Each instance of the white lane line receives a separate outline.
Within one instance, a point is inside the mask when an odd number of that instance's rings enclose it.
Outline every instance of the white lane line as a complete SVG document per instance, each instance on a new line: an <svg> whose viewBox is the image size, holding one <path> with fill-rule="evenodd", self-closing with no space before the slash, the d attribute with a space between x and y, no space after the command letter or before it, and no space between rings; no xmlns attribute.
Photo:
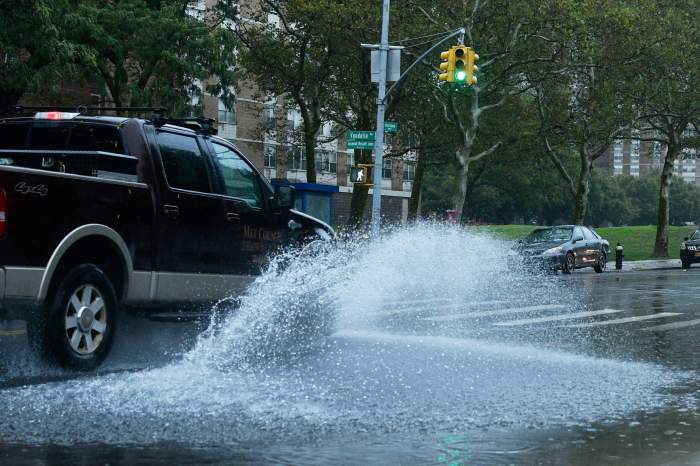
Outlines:
<svg viewBox="0 0 700 466"><path fill-rule="evenodd" d="M433 298L431 299L419 299L415 300L395 301L386 302L382 303L382 307L406 306L414 304L423 305L421 304L440 303L448 302L450 300L446 298Z"/></svg>
<svg viewBox="0 0 700 466"><path fill-rule="evenodd" d="M487 305L503 304L508 302L499 300L497 301L486 301L467 303L436 305L433 306L426 304L416 307L398 307L394 309L386 309L372 314L378 316L392 315L410 312L416 312L428 310L438 310L461 309L469 309L476 308Z"/></svg>
<svg viewBox="0 0 700 466"><path fill-rule="evenodd" d="M611 309L603 309L603 310L572 313L543 317L515 320L496 323L493 325L500 326L516 326L555 321L559 321L573 319L604 315L624 312L623 310Z"/></svg>
<svg viewBox="0 0 700 466"><path fill-rule="evenodd" d="M21 336L26 334L26 330L7 330L5 331L0 331L0 337L5 336Z"/></svg>
<svg viewBox="0 0 700 466"><path fill-rule="evenodd" d="M424 320L429 321L441 322L448 321L474 318L491 317L496 316L535 311L551 310L556 309L563 309L567 306L551 304L553 305L540 305L512 308L495 310L491 311L465 313L425 318Z"/></svg>
<svg viewBox="0 0 700 466"><path fill-rule="evenodd" d="M608 325L621 324L640 321L657 319L662 318L680 315L683 313L662 312L662 313L633 317L624 318L580 324L575 324L566 326L572 328L579 328L601 326Z"/></svg>
<svg viewBox="0 0 700 466"><path fill-rule="evenodd" d="M669 330L687 327L696 325L700 324L700 319L695 319L693 320L676 322L672 323L659 325L648 327L641 329L644 331L660 331Z"/></svg>

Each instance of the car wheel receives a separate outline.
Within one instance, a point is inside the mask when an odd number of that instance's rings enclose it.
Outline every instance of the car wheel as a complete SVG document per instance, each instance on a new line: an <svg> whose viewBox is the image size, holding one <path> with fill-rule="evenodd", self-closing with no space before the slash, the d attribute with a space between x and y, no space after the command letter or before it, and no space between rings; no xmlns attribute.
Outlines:
<svg viewBox="0 0 700 466"><path fill-rule="evenodd" d="M47 313L44 332L44 348L46 355L63 367L81 371L94 369L102 362L109 352L113 342L117 322L118 302L115 290L109 278L97 266L90 264L83 264L71 270L60 283L53 297L47 304Z"/></svg>
<svg viewBox="0 0 700 466"><path fill-rule="evenodd" d="M575 258L573 254L569 252L566 256L563 271L563 273L567 274L571 274L575 269Z"/></svg>
<svg viewBox="0 0 700 466"><path fill-rule="evenodd" d="M607 262L605 253L601 253L601 254L600 258L598 262L594 267L595 272L599 273L603 273L606 269Z"/></svg>

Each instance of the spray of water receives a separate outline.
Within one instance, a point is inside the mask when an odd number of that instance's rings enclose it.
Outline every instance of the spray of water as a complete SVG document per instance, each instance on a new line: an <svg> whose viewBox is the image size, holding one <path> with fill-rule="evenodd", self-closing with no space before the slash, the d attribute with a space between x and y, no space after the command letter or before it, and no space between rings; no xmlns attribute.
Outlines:
<svg viewBox="0 0 700 466"><path fill-rule="evenodd" d="M446 431L573 424L604 418L614 419L631 411L653 409L665 402L659 390L675 381L675 375L658 366L598 358L546 348L550 329L495 331L491 319L519 307L519 318L538 312L537 306L574 312L586 296L554 277L530 273L508 264L504 254L507 244L489 237L439 225L420 225L387 233L380 241L349 237L334 244L314 243L304 250L281 253L242 298L220 303L210 326L181 361L163 368L80 381L6 390L2 396L9 411L8 424L0 428L2 435L40 441L112 441L140 443L165 440L212 444L276 440L329 434Z"/></svg>

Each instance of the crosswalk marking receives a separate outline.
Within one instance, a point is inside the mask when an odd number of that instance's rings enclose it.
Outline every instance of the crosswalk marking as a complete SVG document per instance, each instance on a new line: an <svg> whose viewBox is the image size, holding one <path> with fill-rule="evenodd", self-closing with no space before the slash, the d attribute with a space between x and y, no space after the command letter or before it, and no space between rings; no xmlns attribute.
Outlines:
<svg viewBox="0 0 700 466"><path fill-rule="evenodd" d="M503 309L488 311L464 313L424 318L427 321L441 322L464 319L488 317L536 311L559 309L563 309L567 306L554 304L548 305L538 305Z"/></svg>
<svg viewBox="0 0 700 466"><path fill-rule="evenodd" d="M513 320L504 322L495 323L496 326L516 326L547 322L558 321L604 315L624 312L623 310L611 309L601 309L603 310L581 312L562 314L551 316L526 319Z"/></svg>
<svg viewBox="0 0 700 466"><path fill-rule="evenodd" d="M644 331L662 331L675 329L687 327L700 324L700 319L695 319L693 320L676 322L648 327L641 329Z"/></svg>
<svg viewBox="0 0 700 466"><path fill-rule="evenodd" d="M435 310L468 309L477 308L481 306L499 304L507 303L507 301L497 300L490 301L484 301L467 303L434 305L432 306L424 305L420 307L398 307L373 313L374 316L388 316L410 312L419 312L427 310Z"/></svg>
<svg viewBox="0 0 700 466"><path fill-rule="evenodd" d="M594 322L581 324L575 324L569 325L566 327L575 328L594 327L599 326L619 324L656 319L680 315L683 313L665 312L661 313L653 314L643 316L631 317L601 321Z"/></svg>
<svg viewBox="0 0 700 466"><path fill-rule="evenodd" d="M388 308L398 306L419 305L423 305L433 303L444 303L450 300L446 298L432 298L428 299L424 299L408 300L396 301L384 302L381 307Z"/></svg>

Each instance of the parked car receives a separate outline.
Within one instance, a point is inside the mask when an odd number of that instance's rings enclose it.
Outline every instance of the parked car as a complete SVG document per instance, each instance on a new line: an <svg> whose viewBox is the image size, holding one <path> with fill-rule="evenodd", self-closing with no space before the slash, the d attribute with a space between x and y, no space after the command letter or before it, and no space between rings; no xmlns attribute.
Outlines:
<svg viewBox="0 0 700 466"><path fill-rule="evenodd" d="M213 134L213 120L199 119L195 121L94 116L52 111L29 116L0 119L0 317L26 319L36 347L64 366L82 370L96 367L109 352L122 310L138 307L156 311L160 306L203 305L245 290L273 250L291 243L335 236L331 226L291 208L294 204L292 187L273 187L232 143Z"/></svg>
<svg viewBox="0 0 700 466"><path fill-rule="evenodd" d="M609 242L601 237L591 228L573 225L563 225L536 229L523 240L519 241L514 249L516 255L527 264L551 270L560 270L568 274L579 268L592 267L600 274L605 271L610 251Z"/></svg>
<svg viewBox="0 0 700 466"><path fill-rule="evenodd" d="M700 229L694 232L690 237L686 237L681 244L680 251L680 257L683 270L689 268L691 264L700 262Z"/></svg>

